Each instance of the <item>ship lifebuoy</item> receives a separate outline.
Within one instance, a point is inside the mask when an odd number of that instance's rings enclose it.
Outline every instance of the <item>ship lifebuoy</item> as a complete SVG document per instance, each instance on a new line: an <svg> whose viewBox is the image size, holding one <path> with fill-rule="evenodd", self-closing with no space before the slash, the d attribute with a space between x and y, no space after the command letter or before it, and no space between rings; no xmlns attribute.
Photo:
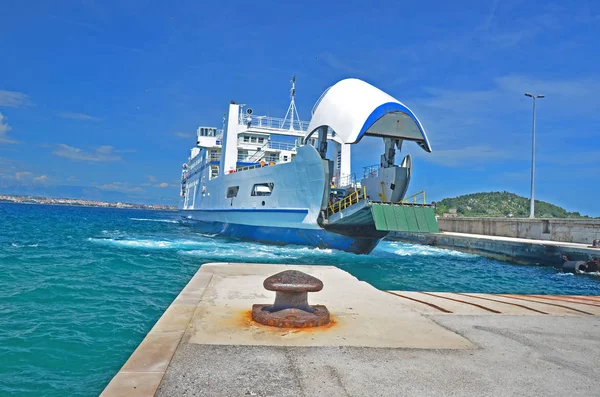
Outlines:
<svg viewBox="0 0 600 397"><path fill-rule="evenodd" d="M264 167L266 164L266 162L262 160L260 162L261 167Z"/></svg>

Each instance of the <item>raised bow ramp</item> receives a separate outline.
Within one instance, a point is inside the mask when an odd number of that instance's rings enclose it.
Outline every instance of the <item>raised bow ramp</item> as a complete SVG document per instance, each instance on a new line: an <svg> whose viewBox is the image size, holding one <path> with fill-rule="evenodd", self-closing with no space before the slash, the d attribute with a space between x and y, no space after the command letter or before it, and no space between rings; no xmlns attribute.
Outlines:
<svg viewBox="0 0 600 397"><path fill-rule="evenodd" d="M414 141L427 152L432 152L431 147L423 126L417 117L407 106L383 91L361 80L351 78L340 81L325 91L314 106L313 113L308 129L309 134L321 127L329 127L334 131L337 138L344 144L356 144L365 136L374 136L404 140Z"/></svg>

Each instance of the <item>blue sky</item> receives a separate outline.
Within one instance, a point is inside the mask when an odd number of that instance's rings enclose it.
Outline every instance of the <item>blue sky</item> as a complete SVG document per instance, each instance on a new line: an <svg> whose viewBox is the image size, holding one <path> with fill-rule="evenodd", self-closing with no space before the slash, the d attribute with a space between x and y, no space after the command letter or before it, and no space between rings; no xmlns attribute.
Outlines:
<svg viewBox="0 0 600 397"><path fill-rule="evenodd" d="M506 190L529 196L531 136L531 99L522 95L526 90L547 95L538 102L538 151L536 197L588 215L600 216L600 50L600 4L593 1L445 1L366 3L359 1L296 3L290 2L114 1L4 2L0 16L0 186L91 186L164 201L177 202L180 167L186 158L198 124L219 126L230 99L251 105L256 113L283 117L287 108L290 76L297 75L297 106L303 119L308 119L311 106L325 88L345 77L359 77L391 94L413 109L426 127L434 152L428 155L412 144L404 148L414 155L414 176L409 192L426 189L431 200L478 191ZM353 152L353 167L358 174L363 165L379 163L380 141L370 142Z"/></svg>

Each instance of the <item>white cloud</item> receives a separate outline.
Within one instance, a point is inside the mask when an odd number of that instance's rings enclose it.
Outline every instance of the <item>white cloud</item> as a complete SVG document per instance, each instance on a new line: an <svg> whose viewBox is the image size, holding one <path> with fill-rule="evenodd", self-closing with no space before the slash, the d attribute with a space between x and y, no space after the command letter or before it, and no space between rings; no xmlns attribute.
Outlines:
<svg viewBox="0 0 600 397"><path fill-rule="evenodd" d="M26 94L12 91L0 90L0 106L9 107L24 107L30 105L29 98Z"/></svg>
<svg viewBox="0 0 600 397"><path fill-rule="evenodd" d="M547 95L545 99L538 100L537 118L540 125L545 127L544 134L546 138L552 135L562 137L569 133L576 133L581 136L594 134L595 129L591 122L585 129L575 131L572 126L585 119L594 122L600 120L600 98L594 94L600 90L600 77L577 77L570 79L538 79L517 75L504 75L491 80L488 88L480 90L464 90L437 88L426 88L427 95L409 99L405 102L416 112L429 134L435 149L455 149L460 143L474 146L487 145L505 147L511 146L520 151L527 143L528 133L531 128L531 99L524 96L525 91ZM515 138L519 142L510 142Z"/></svg>
<svg viewBox="0 0 600 397"><path fill-rule="evenodd" d="M159 184L154 185L156 186L154 187L165 188L171 186L168 183L164 182L163 182Z"/></svg>
<svg viewBox="0 0 600 397"><path fill-rule="evenodd" d="M79 179L75 176L70 176L66 179L69 181L76 181Z"/></svg>
<svg viewBox="0 0 600 397"><path fill-rule="evenodd" d="M429 162L449 167L457 167L472 166L477 164L484 165L494 161L508 159L514 156L511 152L498 148L487 145L482 145L478 146L470 146L454 149L449 149L435 150L431 154L420 151L417 152L417 156L422 158Z"/></svg>
<svg viewBox="0 0 600 397"><path fill-rule="evenodd" d="M12 128L8 123L5 116L1 113L0 114L0 144L4 143L7 144L14 144L19 142L17 141L12 139L7 136L8 132L12 130Z"/></svg>
<svg viewBox="0 0 600 397"><path fill-rule="evenodd" d="M194 134L185 132L174 132L173 134L178 137L186 139L190 139L194 137Z"/></svg>
<svg viewBox="0 0 600 397"><path fill-rule="evenodd" d="M110 183L98 186L98 188L105 190L112 190L128 192L138 192L143 191L143 189L139 187L123 182L114 182Z"/></svg>
<svg viewBox="0 0 600 397"><path fill-rule="evenodd" d="M328 52L324 52L316 57L317 61L321 61L331 68L335 70L349 75L353 75L360 74L360 70L359 70L349 63L344 60L342 60L333 54Z"/></svg>
<svg viewBox="0 0 600 397"><path fill-rule="evenodd" d="M101 121L101 118L81 113L68 112L64 112L58 114L59 117L77 120L96 121Z"/></svg>
<svg viewBox="0 0 600 397"><path fill-rule="evenodd" d="M146 175L148 182L140 184L142 185L140 186L152 186L157 180L157 178L155 176L151 175Z"/></svg>
<svg viewBox="0 0 600 397"><path fill-rule="evenodd" d="M23 171L21 172L16 172L15 176L17 180L21 180L30 178L32 175L32 173L31 172Z"/></svg>
<svg viewBox="0 0 600 397"><path fill-rule="evenodd" d="M1 113L0 114L0 135L8 133L12 128L11 127L6 120L5 116Z"/></svg>
<svg viewBox="0 0 600 397"><path fill-rule="evenodd" d="M487 111L488 107L482 105L491 104L499 100L502 93L497 90L489 90L467 91L433 88L426 89L430 95L426 98L417 99L418 101L429 107L441 110L453 111L456 110L464 111L468 110L471 113L480 109Z"/></svg>
<svg viewBox="0 0 600 397"><path fill-rule="evenodd" d="M63 144L58 144L53 152L54 155L77 161L104 162L120 161L121 157L114 153L117 153L112 146L101 146L97 147L92 151L85 151L82 149Z"/></svg>
<svg viewBox="0 0 600 397"><path fill-rule="evenodd" d="M495 176L494 179L503 182L526 182L530 180L531 174L529 169L525 169L517 171L509 171L503 172Z"/></svg>
<svg viewBox="0 0 600 397"><path fill-rule="evenodd" d="M532 92L536 94L543 94L547 96L544 100L544 106L551 106L565 110L569 113L573 113L592 112L597 115L600 104L597 94L600 89L600 78L589 78L584 77L566 80L545 80L516 75L510 75L497 78L495 81L499 90L508 93L516 95L523 96L525 92Z"/></svg>
<svg viewBox="0 0 600 397"><path fill-rule="evenodd" d="M43 175L33 178L33 182L38 183L42 183L47 181L48 177L46 175Z"/></svg>

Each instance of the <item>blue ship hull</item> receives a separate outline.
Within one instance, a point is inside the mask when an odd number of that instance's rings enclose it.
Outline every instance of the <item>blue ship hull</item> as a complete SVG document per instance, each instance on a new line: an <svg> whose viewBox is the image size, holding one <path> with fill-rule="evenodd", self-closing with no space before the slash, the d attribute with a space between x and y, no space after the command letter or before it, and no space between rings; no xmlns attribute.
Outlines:
<svg viewBox="0 0 600 397"><path fill-rule="evenodd" d="M349 236L336 233L321 229L309 229L278 227L254 226L216 222L207 222L186 218L183 221L204 233L208 233L243 240L279 245L286 245L290 244L311 246L321 248L328 248L346 251L358 254L369 254L377 245L381 241L382 237L361 237Z"/></svg>

